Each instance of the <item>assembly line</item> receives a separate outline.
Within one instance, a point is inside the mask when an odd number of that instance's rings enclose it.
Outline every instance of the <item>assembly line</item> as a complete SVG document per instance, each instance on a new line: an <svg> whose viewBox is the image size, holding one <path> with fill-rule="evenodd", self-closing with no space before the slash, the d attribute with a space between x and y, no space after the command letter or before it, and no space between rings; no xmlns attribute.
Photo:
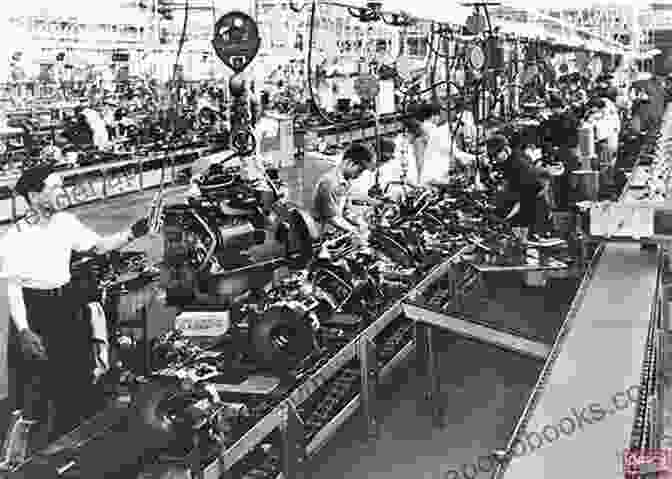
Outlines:
<svg viewBox="0 0 672 479"><path fill-rule="evenodd" d="M233 74L225 82L190 91L175 75L162 92L157 82L120 82L114 91L95 88L71 105L50 105L49 122L39 108L3 110L5 174L0 180L0 275L4 281L2 309L6 324L10 416L0 466L2 478L241 478L520 478L576 475L643 477L652 467L667 468L653 452L664 447L667 409L668 259L672 212L667 207L671 176L672 116L664 80L640 71L611 40L581 43L504 34L491 23L492 6L477 3L465 25L431 22L425 71L411 75L402 55L388 66L379 57L361 60L359 71L346 75L313 68L312 52L319 1L307 3L309 42L304 92L278 82L297 102L282 97L257 103L251 71L262 41L259 23L243 11L229 11L214 22L212 50ZM380 23L403 30L429 21L370 2L363 6L333 4L361 23Z"/></svg>

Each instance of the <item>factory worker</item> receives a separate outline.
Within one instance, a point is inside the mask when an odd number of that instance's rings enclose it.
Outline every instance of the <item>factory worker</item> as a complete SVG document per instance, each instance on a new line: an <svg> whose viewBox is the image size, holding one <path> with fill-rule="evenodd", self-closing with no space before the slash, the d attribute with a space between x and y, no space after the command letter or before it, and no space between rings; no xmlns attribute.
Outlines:
<svg viewBox="0 0 672 479"><path fill-rule="evenodd" d="M453 133L453 126L450 122L446 121L432 130L427 141L421 174L419 176L419 183L426 185L447 183L459 168L470 166L476 164L476 156L460 149L455 141Z"/></svg>
<svg viewBox="0 0 672 479"><path fill-rule="evenodd" d="M379 189L384 193L389 185L399 184L407 173L406 170L411 168L413 164L405 164L402 158L396 154L399 140L395 141L388 138L381 138L380 143L381 154L377 157L376 168L372 170L365 171L360 177L353 181L350 194L353 199L358 199L369 202L368 195L371 189L375 185L377 176ZM404 178L408 184L416 184L412 181L416 178L411 170L409 178ZM373 144L370 148L374 149Z"/></svg>
<svg viewBox="0 0 672 479"><path fill-rule="evenodd" d="M74 113L74 117L66 126L57 138L56 142L59 146L64 147L70 145L80 148L85 148L90 147L93 143L94 133L85 116L83 113L84 109L81 107L76 107Z"/></svg>
<svg viewBox="0 0 672 479"><path fill-rule="evenodd" d="M90 108L86 108L81 112L92 131L92 143L99 149L105 149L111 146L107 125L102 115L98 112Z"/></svg>
<svg viewBox="0 0 672 479"><path fill-rule="evenodd" d="M517 200L505 219L511 221L513 226L519 228L522 239L542 244L552 244L558 241L548 235L550 228L550 211L545 190L546 182L549 175L545 170L535 167L530 161L520 150L511 147L507 138L502 135L494 135L486 141L488 154L495 168L501 171L508 186L509 192L515 195Z"/></svg>
<svg viewBox="0 0 672 479"><path fill-rule="evenodd" d="M85 226L70 212L60 211L60 198L63 193L61 177L49 166L43 165L25 170L15 186L15 192L26 200L30 209L27 215L13 224L0 240L0 275L5 278L11 319L8 353L8 361L16 379L16 408L24 410L24 417L38 421L38 433L33 442L34 447L39 447L76 427L87 416L95 412L86 410L91 404L87 397L94 379L91 334L88 323L77 319L76 312L88 302L88 298L78 298L74 288L69 288L71 252L95 250L102 252L118 249L148 232L148 221L144 217L129 228L109 236L100 236ZM49 402L53 404L53 416L50 412Z"/></svg>
<svg viewBox="0 0 672 479"><path fill-rule="evenodd" d="M416 178L420 178L423 170L427 145L436 126L435 119L440 113L440 109L432 105L422 105L412 110L411 116L403 121L406 132L407 139L411 147L416 171Z"/></svg>
<svg viewBox="0 0 672 479"><path fill-rule="evenodd" d="M328 171L319 178L313 194L313 202L312 209L313 215L320 225L323 233L335 230L360 234L366 230L366 226L361 220L357 220L350 212L350 195L353 182L365 172L374 168L375 164L372 150L360 143L355 143L346 150L340 163Z"/></svg>

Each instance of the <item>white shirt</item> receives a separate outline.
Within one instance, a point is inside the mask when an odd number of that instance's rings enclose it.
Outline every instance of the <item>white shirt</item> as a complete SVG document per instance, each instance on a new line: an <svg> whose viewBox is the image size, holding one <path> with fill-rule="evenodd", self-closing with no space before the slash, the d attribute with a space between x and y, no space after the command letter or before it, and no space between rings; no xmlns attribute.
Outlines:
<svg viewBox="0 0 672 479"><path fill-rule="evenodd" d="M455 146L452 139L452 135L451 124L447 122L440 126L433 128L429 136L424 156L424 162L420 177L420 184L426 184L435 180L439 180L448 177L449 173L454 169L455 161Z"/></svg>
<svg viewBox="0 0 672 479"><path fill-rule="evenodd" d="M83 111L84 116L86 117L87 121L93 132L93 142L96 147L103 148L109 145L110 141L106 123L100 114L94 110L88 108Z"/></svg>
<svg viewBox="0 0 672 479"><path fill-rule="evenodd" d="M405 141L400 134L395 140L395 157L378 167L379 181L380 186L384 190L387 185L393 182L398 182L402 179L403 171L401 153L402 143ZM370 171L366 171L359 177L352 182L351 193L357 197L365 197L370 188L375 184L375 172ZM417 185L417 170L415 158L414 149L412 145L408 145L406 163L407 161L406 182L411 185Z"/></svg>
<svg viewBox="0 0 672 479"><path fill-rule="evenodd" d="M20 281L21 286L36 289L55 289L70 282L70 263L72 251L89 251L101 240L99 235L81 223L76 216L68 212L57 212L46 225L32 225L23 220L12 226L0 240L0 255L2 274Z"/></svg>

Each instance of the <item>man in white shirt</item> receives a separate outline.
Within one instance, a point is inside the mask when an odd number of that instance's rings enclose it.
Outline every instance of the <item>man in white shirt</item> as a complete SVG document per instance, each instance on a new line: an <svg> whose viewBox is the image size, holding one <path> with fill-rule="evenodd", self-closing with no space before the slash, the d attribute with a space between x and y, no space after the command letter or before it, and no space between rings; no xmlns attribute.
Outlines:
<svg viewBox="0 0 672 479"><path fill-rule="evenodd" d="M85 108L82 112L93 134L93 144L99 149L105 149L111 146L107 125L100 113L90 108Z"/></svg>
<svg viewBox="0 0 672 479"><path fill-rule="evenodd" d="M404 120L404 124L408 141L413 151L413 158L416 170L414 174L416 181L420 179L426 157L426 152L427 146L435 128L434 118L440 113L440 109L431 105L422 105L413 112L413 116Z"/></svg>
<svg viewBox="0 0 672 479"><path fill-rule="evenodd" d="M30 211L26 217L18 220L0 240L1 275L6 281L11 318L9 348L10 369L16 373L16 393L17 407L24 410L24 416L38 421L41 426L33 444L36 448L76 427L86 415L96 411L87 411L86 401L88 388L92 381L91 332L87 322L75 319L80 304L69 289L71 252L95 250L105 252L117 249L148 232L148 220L144 218L136 222L132 227L111 236L102 237L82 224L71 212L59 211L60 197L63 193L61 178L47 164L26 170L19 179L14 190L27 201ZM49 401L54 404L53 422L49 422Z"/></svg>
<svg viewBox="0 0 672 479"><path fill-rule="evenodd" d="M431 133L427 143L424 158L424 163L420 177L420 183L426 185L447 183L452 175L458 167L468 166L474 164L476 159L475 155L470 154L461 150L455 143L453 135L452 126L450 122L446 122L441 125L436 127Z"/></svg>
<svg viewBox="0 0 672 479"><path fill-rule="evenodd" d="M457 166L466 166L475 163L475 156L460 150L453 138L452 124L447 121L436 127L436 120L442 111L434 105L423 105L415 113L413 117L405 122L409 140L414 149L418 184L422 185L443 184L449 181Z"/></svg>

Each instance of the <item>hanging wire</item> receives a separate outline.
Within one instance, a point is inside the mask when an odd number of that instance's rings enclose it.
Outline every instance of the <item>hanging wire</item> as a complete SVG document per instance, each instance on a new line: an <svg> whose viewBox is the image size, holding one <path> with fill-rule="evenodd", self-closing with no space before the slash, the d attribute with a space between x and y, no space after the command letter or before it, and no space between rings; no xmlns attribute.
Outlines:
<svg viewBox="0 0 672 479"><path fill-rule="evenodd" d="M309 29L308 50L306 67L308 92L310 96L311 105L316 111L322 120L332 125L338 125L339 123L330 118L321 107L317 100L314 89L314 86L312 82L312 55L314 39L315 21L318 0L313 0L311 6L309 24Z"/></svg>
<svg viewBox="0 0 672 479"><path fill-rule="evenodd" d="M188 25L189 10L190 8L189 0L185 0L184 20L176 54L175 62L173 66L171 85L174 90L174 96L173 101L176 114L179 115L180 93L180 88L176 81L177 79L177 73L179 66L179 62L184 45L186 41L186 37ZM173 124L174 132L177 130L177 123Z"/></svg>

